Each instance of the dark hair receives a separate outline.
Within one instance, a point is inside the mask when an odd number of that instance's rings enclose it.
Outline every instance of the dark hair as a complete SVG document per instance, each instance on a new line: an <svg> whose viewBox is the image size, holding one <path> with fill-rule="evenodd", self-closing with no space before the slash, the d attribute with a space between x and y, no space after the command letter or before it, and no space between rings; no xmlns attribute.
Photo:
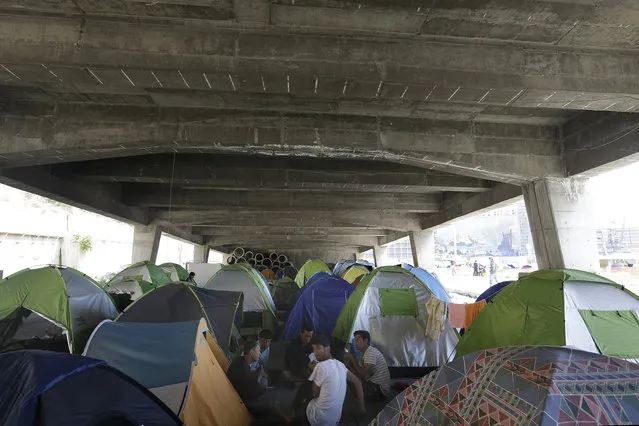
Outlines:
<svg viewBox="0 0 639 426"><path fill-rule="evenodd" d="M367 340L370 345L370 334L368 331L364 330L358 330L353 333L354 337L359 336L363 339L361 340Z"/></svg>
<svg viewBox="0 0 639 426"><path fill-rule="evenodd" d="M249 341L245 341L243 345L243 354L246 355L252 350L256 348L258 346L258 342L253 340L247 340Z"/></svg>
<svg viewBox="0 0 639 426"><path fill-rule="evenodd" d="M195 276L195 273L194 272L190 272L189 275L190 276Z"/></svg>
<svg viewBox="0 0 639 426"><path fill-rule="evenodd" d="M304 323L300 331L300 333L303 333L309 331L313 332L314 330L314 329L313 325L308 323Z"/></svg>
<svg viewBox="0 0 639 426"><path fill-rule="evenodd" d="M258 336L260 338L269 339L273 339L273 334L270 330L266 329L265 329L261 331Z"/></svg>
<svg viewBox="0 0 639 426"><path fill-rule="evenodd" d="M320 345L324 347L329 347L331 346L331 342L329 338L327 336L323 335L317 335L312 338L311 343L313 345Z"/></svg>

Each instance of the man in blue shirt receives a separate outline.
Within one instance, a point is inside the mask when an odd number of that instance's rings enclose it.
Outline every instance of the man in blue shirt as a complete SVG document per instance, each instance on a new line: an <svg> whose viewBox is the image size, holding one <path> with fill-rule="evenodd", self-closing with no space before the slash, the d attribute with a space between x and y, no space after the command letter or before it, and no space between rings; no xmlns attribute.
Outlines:
<svg viewBox="0 0 639 426"><path fill-rule="evenodd" d="M273 338L273 334L270 330L264 329L259 333L258 340L261 352L258 360L250 364L250 371L257 376L257 379L263 387L268 385L268 377L267 373L268 369L268 364L270 352L270 345Z"/></svg>

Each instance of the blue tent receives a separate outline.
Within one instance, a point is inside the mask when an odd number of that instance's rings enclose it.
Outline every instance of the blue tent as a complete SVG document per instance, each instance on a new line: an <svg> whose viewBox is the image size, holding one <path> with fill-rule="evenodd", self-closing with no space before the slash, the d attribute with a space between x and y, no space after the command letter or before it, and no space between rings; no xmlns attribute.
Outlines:
<svg viewBox="0 0 639 426"><path fill-rule="evenodd" d="M440 282L440 281L427 271L421 268L413 266L409 264L401 264L402 268L406 269L414 276L424 283L435 296L439 299L446 302L446 303L450 303L450 298L445 289Z"/></svg>
<svg viewBox="0 0 639 426"><path fill-rule="evenodd" d="M283 340L292 340L298 336L303 324L313 324L315 333L330 336L340 313L348 298L355 289L351 284L340 278L326 273L319 273L314 275L300 291L300 295L288 318L281 335Z"/></svg>
<svg viewBox="0 0 639 426"><path fill-rule="evenodd" d="M515 281L504 281L490 287L477 297L477 302L484 300L488 303L502 290L507 286Z"/></svg>
<svg viewBox="0 0 639 426"><path fill-rule="evenodd" d="M182 425L181 421L158 399L152 393L129 377L99 360L68 354L30 350L11 352L0 355L0 426L36 426L44 424L48 426L76 425L80 426L123 425L136 425L140 424L157 426Z"/></svg>

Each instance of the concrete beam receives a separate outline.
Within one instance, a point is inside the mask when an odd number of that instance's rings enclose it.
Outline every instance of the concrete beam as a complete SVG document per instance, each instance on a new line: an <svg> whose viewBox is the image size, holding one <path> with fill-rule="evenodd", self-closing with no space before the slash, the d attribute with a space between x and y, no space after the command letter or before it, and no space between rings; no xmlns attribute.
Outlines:
<svg viewBox="0 0 639 426"><path fill-rule="evenodd" d="M0 169L0 182L7 185L76 207L116 219L136 224L149 224L148 208L129 206L120 203L121 194L120 187L114 184L102 183L89 183L64 179L52 175L46 167L33 167L24 169Z"/></svg>
<svg viewBox="0 0 639 426"><path fill-rule="evenodd" d="M195 245L194 248L194 257L193 261L197 263L208 263L210 248L211 247L207 244L203 245Z"/></svg>
<svg viewBox="0 0 639 426"><path fill-rule="evenodd" d="M22 63L45 64L71 64L84 67L117 65L126 69L146 68L219 73L236 73L238 82L247 71L278 71L282 74L308 71L322 77L363 78L369 81L386 81L412 85L439 84L453 87L493 89L497 91L531 89L558 91L618 93L639 93L638 59L612 49L600 50L520 43L496 43L475 38L472 44L423 38L355 37L351 35L318 35L296 26L269 27L249 32L238 28L190 23L183 25L164 25L138 20L102 20L89 16L71 17L0 16L0 42L3 46L3 63L16 66ZM593 63L606 63L607 67L593 67ZM308 82L308 91L312 90L312 83Z"/></svg>
<svg viewBox="0 0 639 426"><path fill-rule="evenodd" d="M525 186L523 191L538 264L540 269L576 269L599 273L600 268L595 224L592 216L594 197L588 192L587 180L583 179L567 178L569 179L544 179Z"/></svg>
<svg viewBox="0 0 639 426"><path fill-rule="evenodd" d="M137 225L134 228L134 235L132 249L132 263L136 263L146 261L156 263L162 232L162 228L154 225L145 226Z"/></svg>
<svg viewBox="0 0 639 426"><path fill-rule="evenodd" d="M216 236L208 238L208 244L216 246L229 245L253 247L260 246L285 246L312 247L318 243L327 245L357 247L373 247L377 242L376 237L328 236L313 236L303 235L299 236L295 235L279 235L247 236L239 235L237 236Z"/></svg>
<svg viewBox="0 0 639 426"><path fill-rule="evenodd" d="M442 208L441 212L427 216L425 215L421 221L421 225L423 229L428 229L435 228L448 223L452 221L457 220L469 215L479 213L488 209L497 207L501 205L510 203L522 196L522 192L521 187L513 185L499 184L494 187L492 191L482 194L476 194L466 197L457 197Z"/></svg>
<svg viewBox="0 0 639 426"><path fill-rule="evenodd" d="M247 237L263 235L278 236L287 235L306 236L310 237L317 236L330 237L328 236L359 237L375 237L384 236L388 234L387 230L376 228L368 229L364 228L348 227L339 228L321 227L280 227L277 222L271 224L259 226L193 226L193 230L198 233L207 236L238 236Z"/></svg>
<svg viewBox="0 0 639 426"><path fill-rule="evenodd" d="M49 117L1 115L0 130L0 167L67 162L167 152L190 153L235 153L272 156L330 157L338 159L386 161L478 178L520 183L544 176L564 176L560 152L560 135L557 127L500 123L478 123L450 120L381 120L362 117L349 119L319 118L311 116L286 117L261 115L242 118L211 114L210 121L203 117L189 122L157 122L162 119L155 113L150 116L121 116L126 110L113 113L103 110L101 116L95 111L83 112L80 108L74 111L53 112Z"/></svg>
<svg viewBox="0 0 639 426"><path fill-rule="evenodd" d="M562 129L565 137L564 148L564 156L567 171L569 175L595 175L638 160L639 146L639 114L633 113L616 113L596 114L589 112L584 112L577 118L567 123Z"/></svg>
<svg viewBox="0 0 639 426"><path fill-rule="evenodd" d="M483 180L399 165L393 163L326 160L309 160L274 158L267 161L263 158L238 157L226 155L214 156L182 154L175 157L175 165L171 155L132 157L57 165L53 169L57 175L102 182L153 183L165 184L170 181L175 185L210 189L239 190L256 190L271 189L306 192L316 190L348 192L384 192L423 193L443 191L472 192L490 191L490 183Z"/></svg>
<svg viewBox="0 0 639 426"><path fill-rule="evenodd" d="M354 212L349 209L330 212L291 212L287 209L274 214L265 214L261 212L252 212L241 209L227 209L217 212L208 210L176 211L153 211L151 216L153 223L162 224L171 224L175 226L198 226L196 225L223 227L265 226L314 228L333 228L337 229L348 228L375 229L379 228L400 231L419 230L419 216L415 214L390 213L378 211L368 213L359 211Z"/></svg>
<svg viewBox="0 0 639 426"><path fill-rule="evenodd" d="M414 265L432 272L436 268L435 259L435 236L433 230L425 230L412 232L409 234Z"/></svg>
<svg viewBox="0 0 639 426"><path fill-rule="evenodd" d="M137 186L125 186L122 199L125 204L153 207L194 208L231 208L254 209L261 211L278 211L290 209L298 211L333 211L337 209L362 210L371 210L421 213L439 211L440 197L434 194L344 193L339 192L323 193L276 191L232 191L189 189L162 187L143 185Z"/></svg>

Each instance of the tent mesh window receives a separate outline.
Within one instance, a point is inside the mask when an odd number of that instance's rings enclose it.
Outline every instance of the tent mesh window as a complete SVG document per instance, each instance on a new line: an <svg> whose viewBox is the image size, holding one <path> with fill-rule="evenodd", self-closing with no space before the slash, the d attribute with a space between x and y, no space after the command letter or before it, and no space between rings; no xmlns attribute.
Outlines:
<svg viewBox="0 0 639 426"><path fill-rule="evenodd" d="M403 289L391 289L379 288L380 306L382 316L410 316L414 317L418 316L418 307L415 292L413 288Z"/></svg>
<svg viewBox="0 0 639 426"><path fill-rule="evenodd" d="M581 310L579 311L587 326L597 346L602 354L610 356L614 356L622 358L639 358L639 319L634 311L629 310L621 311L603 311Z"/></svg>

